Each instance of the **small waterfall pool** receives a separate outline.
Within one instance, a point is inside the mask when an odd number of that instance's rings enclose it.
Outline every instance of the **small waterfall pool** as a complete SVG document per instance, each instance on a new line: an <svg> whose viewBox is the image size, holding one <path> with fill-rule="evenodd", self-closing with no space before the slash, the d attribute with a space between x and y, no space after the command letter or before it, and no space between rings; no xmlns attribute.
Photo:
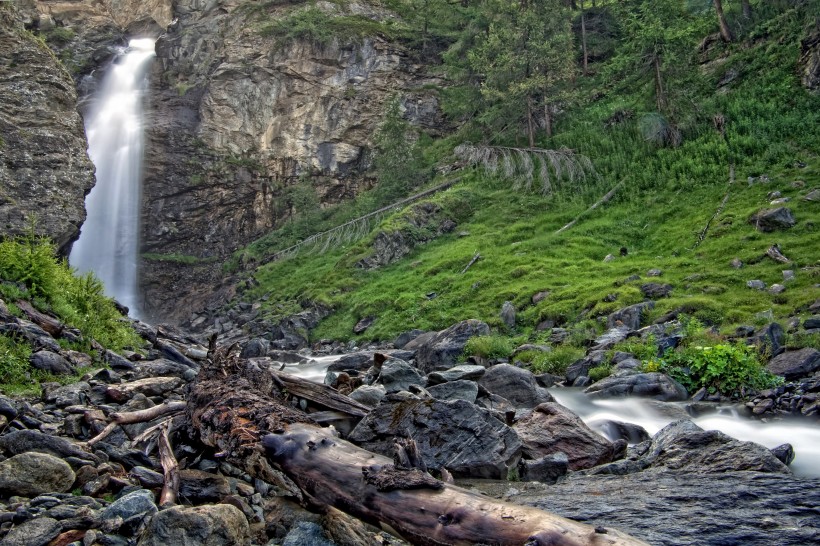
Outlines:
<svg viewBox="0 0 820 546"><path fill-rule="evenodd" d="M686 416L705 430L719 430L736 439L755 442L771 449L785 443L791 443L795 451L795 458L790 467L797 476L820 477L820 425L800 419L765 422L740 417L732 407L720 408L720 412L698 417L689 417L682 404L660 403L652 400L637 398L613 399L591 399L578 389L557 387L549 389L556 401L575 412L587 424L602 435L607 436L599 424L608 420L625 422L640 425L652 436L667 424ZM301 363L285 365L284 371L315 382L323 382L328 366L337 360L341 355L308 358Z"/></svg>
<svg viewBox="0 0 820 546"><path fill-rule="evenodd" d="M100 90L85 120L85 127L89 145L89 155L96 168L96 184L86 199L87 219L82 228L80 238L74 243L69 259L70 264L82 273L93 272L104 284L106 294L128 307L132 316L139 317L140 311L137 270L139 246L139 224L143 151L143 101L147 78L147 69L155 54L153 39L133 39L117 58L104 78Z"/></svg>

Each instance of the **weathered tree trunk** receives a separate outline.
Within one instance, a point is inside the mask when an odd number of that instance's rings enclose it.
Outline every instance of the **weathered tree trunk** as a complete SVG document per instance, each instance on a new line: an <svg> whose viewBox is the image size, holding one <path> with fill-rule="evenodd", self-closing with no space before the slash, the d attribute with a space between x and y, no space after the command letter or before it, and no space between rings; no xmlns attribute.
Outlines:
<svg viewBox="0 0 820 546"><path fill-rule="evenodd" d="M613 529L594 528L534 508L518 506L482 496L436 480L420 470L396 469L390 459L361 449L312 423L310 416L291 408L279 386L282 382L261 365L235 361L222 369L206 369L190 392L188 414L191 426L203 442L252 475L267 481L276 481L273 464L296 485L291 489L306 505L314 507L335 507L365 521L382 527L418 545L463 545L480 543L498 545L637 546L646 544Z"/></svg>
<svg viewBox="0 0 820 546"><path fill-rule="evenodd" d="M722 0L714 0L715 11L716 11L719 23L720 31L721 36L724 41L728 43L734 41L734 36L730 29L727 21L725 16L722 4Z"/></svg>

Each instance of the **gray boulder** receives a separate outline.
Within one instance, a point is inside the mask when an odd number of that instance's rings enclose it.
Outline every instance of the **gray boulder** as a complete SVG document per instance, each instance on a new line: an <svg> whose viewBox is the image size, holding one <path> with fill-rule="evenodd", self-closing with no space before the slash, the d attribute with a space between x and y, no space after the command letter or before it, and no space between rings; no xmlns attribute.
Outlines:
<svg viewBox="0 0 820 546"><path fill-rule="evenodd" d="M368 414L349 435L348 439L365 449L391 457L394 452L393 445L396 437L409 437L415 439L422 457L428 468L435 470L445 468L457 477L471 477L497 479L506 479L510 469L517 465L521 450L521 443L514 431L494 417L491 412L462 400L447 401L408 399L391 403L383 403Z"/></svg>
<svg viewBox="0 0 820 546"><path fill-rule="evenodd" d="M785 349L784 345L785 341L785 331L779 323L773 322L758 330L750 337L746 340L747 344L757 345L760 351L772 356L776 356L782 353Z"/></svg>
<svg viewBox="0 0 820 546"><path fill-rule="evenodd" d="M140 489L127 494L113 502L102 511L101 516L102 520L115 520L120 517L122 522L136 528L134 524L152 515L157 513L158 509L154 501L154 495L150 490Z"/></svg>
<svg viewBox="0 0 820 546"><path fill-rule="evenodd" d="M456 380L429 387L427 390L432 397L438 400L464 400L471 403L475 403L478 393L478 383L468 380Z"/></svg>
<svg viewBox="0 0 820 546"><path fill-rule="evenodd" d="M611 348L616 344L626 339L631 330L624 326L617 326L612 328L611 328L593 341L593 346L595 350L607 350Z"/></svg>
<svg viewBox="0 0 820 546"><path fill-rule="evenodd" d="M73 369L70 363L58 353L46 350L41 350L32 354L29 360L30 364L36 369L58 375L63 375L73 373Z"/></svg>
<svg viewBox="0 0 820 546"><path fill-rule="evenodd" d="M474 336L488 335L490 331L487 324L478 320L470 319L456 324L444 330L437 333L424 343L418 350L416 357L416 366L425 373L441 370L446 370L454 366L462 356L467 341Z"/></svg>
<svg viewBox="0 0 820 546"><path fill-rule="evenodd" d="M88 391L92 390L88 383L82 381L77 383L72 384L57 388L45 394L44 399L47 403L52 403L62 408L74 405L81 405L85 403L88 397Z"/></svg>
<svg viewBox="0 0 820 546"><path fill-rule="evenodd" d="M0 394L0 416L4 416L9 420L13 420L18 415L19 411L16 402L10 398Z"/></svg>
<svg viewBox="0 0 820 546"><path fill-rule="evenodd" d="M27 452L37 452L50 454L63 459L71 457L85 461L91 461L95 465L101 463L97 456L84 451L67 439L33 430L20 430L11 432L0 437L0 451L10 455L15 455Z"/></svg>
<svg viewBox="0 0 820 546"><path fill-rule="evenodd" d="M639 330L643 314L655 307L655 303L651 301L647 301L623 308L609 315L607 322L607 328L611 328L622 325L631 330Z"/></svg>
<svg viewBox="0 0 820 546"><path fill-rule="evenodd" d="M766 367L771 373L782 376L788 380L798 379L811 374L820 369L820 351L809 347L794 351L787 351L782 353L770 360Z"/></svg>
<svg viewBox="0 0 820 546"><path fill-rule="evenodd" d="M301 521L295 523L283 540L282 546L336 546L336 543L328 539L324 533L322 527L315 523L306 521Z"/></svg>
<svg viewBox="0 0 820 546"><path fill-rule="evenodd" d="M769 232L781 229L788 229L796 226L796 221L790 209L786 207L779 207L772 209L764 209L759 211L752 216L749 221L758 231Z"/></svg>
<svg viewBox="0 0 820 546"><path fill-rule="evenodd" d="M427 377L428 385L435 385L451 381L466 380L478 380L483 376L486 370L483 366L467 364L463 364L443 371L431 372Z"/></svg>
<svg viewBox="0 0 820 546"><path fill-rule="evenodd" d="M654 372L652 373L644 373L617 375L607 377L591 385L584 391L592 398L613 398L631 396L638 396L663 401L679 401L686 400L688 396L686 389L678 382L664 374Z"/></svg>
<svg viewBox="0 0 820 546"><path fill-rule="evenodd" d="M521 461L519 468L520 478L525 481L536 481L551 484L556 483L559 479L567 474L569 470L569 461L566 454L559 452L541 458L537 460L527 460Z"/></svg>
<svg viewBox="0 0 820 546"><path fill-rule="evenodd" d="M28 497L33 497L46 493L64 493L70 489L75 479L75 475L70 466L64 461L50 454L31 452L16 455L0 463L0 491L4 491L1 496L18 495Z"/></svg>
<svg viewBox="0 0 820 546"><path fill-rule="evenodd" d="M330 365L326 370L335 372L351 370L362 371L367 371L374 363L374 355L379 352L389 357L407 361L412 359L415 355L414 351L400 350L387 350L383 351L361 351L344 355Z"/></svg>
<svg viewBox="0 0 820 546"><path fill-rule="evenodd" d="M417 338L421 335L426 333L424 330L414 329L409 331L401 333L396 339L393 344L396 349L403 349L407 344L411 342Z"/></svg>
<svg viewBox="0 0 820 546"><path fill-rule="evenodd" d="M615 454L613 444L592 430L573 412L559 404L550 402L542 404L518 419L513 427L524 446L524 453L531 459L537 460L547 456L563 453L567 457L569 470L579 470L610 462Z"/></svg>
<svg viewBox="0 0 820 546"><path fill-rule="evenodd" d="M652 283L646 283L640 286L641 293L648 299L657 299L667 297L669 296L673 288L670 284Z"/></svg>
<svg viewBox="0 0 820 546"><path fill-rule="evenodd" d="M565 376L568 383L572 384L580 377L587 376L590 370L594 367L601 365L606 359L606 352L603 350L592 350L583 358L569 365L565 373Z"/></svg>
<svg viewBox="0 0 820 546"><path fill-rule="evenodd" d="M270 348L270 341L263 338L256 338L249 341L242 349L241 354L241 358L254 358L266 356Z"/></svg>
<svg viewBox="0 0 820 546"><path fill-rule="evenodd" d="M48 517L39 517L27 521L11 529L4 539L0 542L0 546L46 546L60 534L62 530L62 524L55 519Z"/></svg>
<svg viewBox="0 0 820 546"><path fill-rule="evenodd" d="M425 376L405 361L395 358L391 358L383 363L380 375L380 382L384 386L387 393L397 392L409 389L411 385L425 386L426 382Z"/></svg>
<svg viewBox="0 0 820 546"><path fill-rule="evenodd" d="M516 323L516 311L514 305L509 301L505 301L501 308L500 317L503 323L509 328L514 328Z"/></svg>
<svg viewBox="0 0 820 546"><path fill-rule="evenodd" d="M530 371L507 364L499 364L488 368L479 381L479 385L491 393L502 397L509 401L517 408L532 408L544 402L550 402L554 400L547 390L539 386L534 376Z"/></svg>
<svg viewBox="0 0 820 546"><path fill-rule="evenodd" d="M240 546L250 544L250 531L247 519L239 509L229 504L217 504L194 507L177 506L164 510L152 518L145 532L138 542L138 546L216 546L231 545Z"/></svg>
<svg viewBox="0 0 820 546"><path fill-rule="evenodd" d="M190 504L197 504L211 502L218 502L231 493L231 488L227 479L223 476L199 470L191 469L179 470L180 485L179 490L180 497Z"/></svg>
<svg viewBox="0 0 820 546"><path fill-rule="evenodd" d="M350 393L349 397L367 406L374 407L379 404L386 394L386 388L382 385L364 385L359 387Z"/></svg>

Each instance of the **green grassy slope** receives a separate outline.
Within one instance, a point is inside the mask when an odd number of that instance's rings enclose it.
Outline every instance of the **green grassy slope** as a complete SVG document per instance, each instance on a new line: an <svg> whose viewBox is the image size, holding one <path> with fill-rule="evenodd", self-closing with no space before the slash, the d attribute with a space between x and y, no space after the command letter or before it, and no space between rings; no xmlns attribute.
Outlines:
<svg viewBox="0 0 820 546"><path fill-rule="evenodd" d="M637 120L647 108L646 88L623 86L596 76L579 82L585 101L563 114L554 137L538 144L548 148L569 147L589 157L601 177L546 197L513 189L514 181L466 168L460 184L430 199L459 224L453 232L416 248L411 254L389 267L368 271L354 267L379 229L389 231L402 225L403 212L387 218L365 240L321 254L306 252L294 258L263 264L252 273L258 284L242 296L244 300L263 301L264 311L275 317L296 310L306 301L329 303L334 311L313 334L317 338L353 338L352 326L366 315L379 317L363 338L388 339L409 328L436 329L465 318L479 318L502 330L499 311L504 301L513 301L519 313L515 335L538 339L534 326L548 318L562 325L601 330L604 315L644 299L638 287L649 280L673 285L671 297L659 300L652 318L677 308L724 329L765 320L757 315L771 310L777 320L805 313L818 296L820 235L820 204L802 199L812 189L820 186L820 98L801 87L797 67L800 40L806 33L806 18L787 8L758 23L739 43L714 45L698 66L699 82L686 90L693 109L680 147L662 149L642 139ZM781 191L798 221L793 229L761 234L748 221L753 213L768 206L770 192ZM554 233L619 182L624 183L613 200L581 218L575 226L559 235ZM748 279L783 284L782 269L794 269L796 277L780 295L746 288ZM429 145L439 156L467 137L464 131ZM699 235L728 192L728 203L712 223L704 242L695 248ZM792 263L785 265L762 256L776 242ZM619 110L635 114L619 124L605 123ZM726 139L714 128L713 115L726 119ZM531 295L547 289L551 296L535 305ZM477 251L483 257L465 273L460 272ZM646 278L652 267L663 271L659 279ZM738 270L729 264L736 257L745 264ZM619 247L627 247L628 256L619 256ZM734 164L734 182L730 184L730 164ZM633 274L641 280L622 282Z"/></svg>

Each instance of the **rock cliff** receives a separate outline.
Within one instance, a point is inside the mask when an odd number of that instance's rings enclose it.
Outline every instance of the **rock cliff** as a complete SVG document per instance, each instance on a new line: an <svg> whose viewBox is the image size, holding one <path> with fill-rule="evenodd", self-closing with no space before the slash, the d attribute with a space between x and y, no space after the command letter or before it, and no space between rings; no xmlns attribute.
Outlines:
<svg viewBox="0 0 820 546"><path fill-rule="evenodd" d="M220 265L234 251L301 212L294 207L291 188L297 181L309 180L321 206L352 198L375 183L370 173L372 138L383 118L385 102L398 96L406 119L430 133L441 132L443 124L435 88L441 83L385 29L397 19L391 12L366 2L258 2L242 0L61 1L23 0L19 4L26 26L43 38L75 79L81 105L90 100L105 68L128 38L147 35L158 38L147 107L145 179L143 189L141 284L149 317L177 322L186 319L192 310L219 303L233 292ZM299 18L318 18L322 35L290 31ZM76 202L69 217L75 230L59 239L62 244L73 238L85 212Z"/></svg>
<svg viewBox="0 0 820 546"><path fill-rule="evenodd" d="M93 165L86 154L86 143L81 119L77 111L77 97L72 79L45 44L25 30L22 19L9 3L0 4L0 145L0 235L25 234L32 226L36 233L52 238L64 254L78 235L80 227L85 218L84 197L93 185Z"/></svg>

